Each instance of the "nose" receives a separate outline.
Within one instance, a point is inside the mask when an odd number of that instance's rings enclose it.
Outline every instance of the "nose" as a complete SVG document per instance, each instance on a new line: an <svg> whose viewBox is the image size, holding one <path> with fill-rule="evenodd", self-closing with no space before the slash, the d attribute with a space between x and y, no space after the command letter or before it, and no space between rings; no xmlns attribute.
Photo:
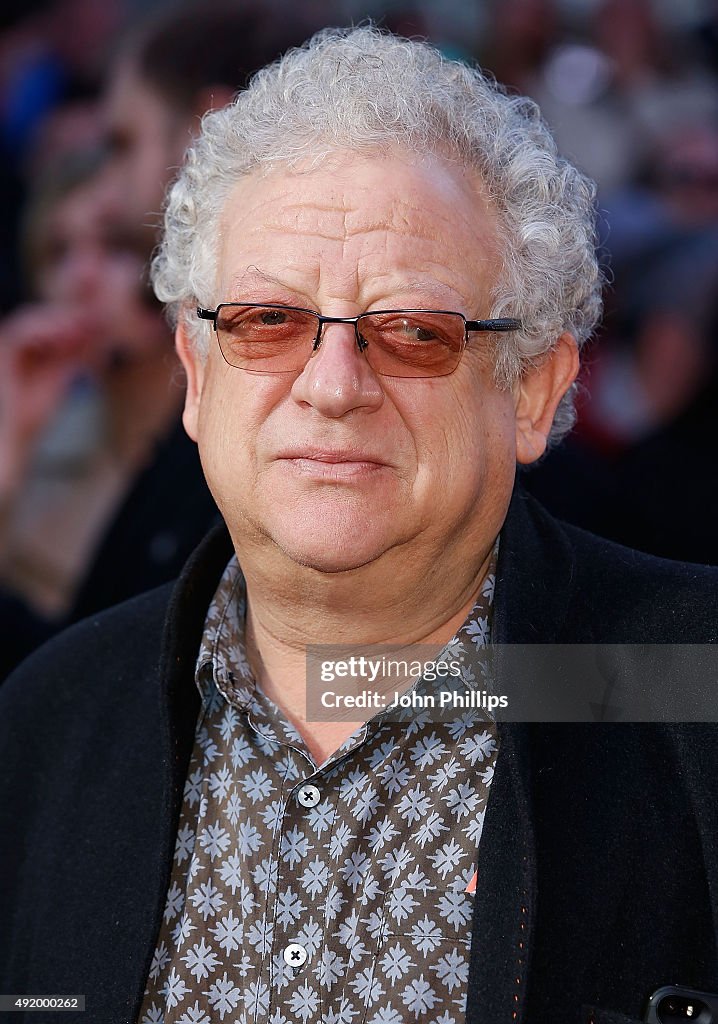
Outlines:
<svg viewBox="0 0 718 1024"><path fill-rule="evenodd" d="M303 371L296 379L292 388L292 396L297 401L311 406L329 418L338 418L353 410L362 408L371 411L379 408L384 401L384 393L378 378L358 348L354 326L350 324L325 324L321 336L321 344L309 359Z"/></svg>

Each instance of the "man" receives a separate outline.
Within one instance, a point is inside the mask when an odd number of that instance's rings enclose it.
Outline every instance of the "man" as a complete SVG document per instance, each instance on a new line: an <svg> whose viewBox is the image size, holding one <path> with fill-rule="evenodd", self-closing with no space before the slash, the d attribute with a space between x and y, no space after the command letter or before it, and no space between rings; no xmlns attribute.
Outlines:
<svg viewBox="0 0 718 1024"><path fill-rule="evenodd" d="M636 1022L653 990L671 981L709 990L718 980L712 896L716 879L713 727L517 724L471 714L433 721L420 714L403 723L380 709L350 723L307 716L306 652L318 644L469 653L462 680L476 694L479 655L488 643L699 643L716 637L715 573L638 555L556 522L514 488L515 464L534 461L570 422L570 388L600 305L589 183L557 155L534 107L428 47L366 29L325 33L262 73L232 105L209 116L168 201L165 238L154 268L155 291L175 312L177 347L189 378L184 420L227 526L196 553L175 589L163 588L75 628L24 666L2 693L3 763L12 767L0 807L15 840L3 850L4 918L0 980L5 991L83 993L96 1021L473 1022Z"/></svg>

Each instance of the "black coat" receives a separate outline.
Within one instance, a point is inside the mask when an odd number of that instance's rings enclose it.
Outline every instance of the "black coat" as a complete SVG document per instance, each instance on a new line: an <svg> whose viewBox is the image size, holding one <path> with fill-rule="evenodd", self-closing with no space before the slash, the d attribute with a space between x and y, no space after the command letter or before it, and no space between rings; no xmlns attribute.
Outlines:
<svg viewBox="0 0 718 1024"><path fill-rule="evenodd" d="M86 994L87 1012L63 1014L62 1024L134 1024L164 910L179 811L199 703L193 672L206 609L231 551L226 532L214 533L194 555L175 588L163 587L72 628L35 655L0 690L0 993ZM718 751L715 726L505 724L481 842L467 1013L467 1024L606 1024L640 1020L649 994L670 982L718 992ZM718 619L718 571L638 555L558 522L519 492L515 495L502 536L494 611L495 638L502 642L715 642Z"/></svg>

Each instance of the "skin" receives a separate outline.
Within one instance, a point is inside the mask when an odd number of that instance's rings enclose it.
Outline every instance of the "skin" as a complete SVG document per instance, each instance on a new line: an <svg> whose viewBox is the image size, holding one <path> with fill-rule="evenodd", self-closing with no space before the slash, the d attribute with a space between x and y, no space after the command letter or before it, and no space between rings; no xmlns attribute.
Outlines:
<svg viewBox="0 0 718 1024"><path fill-rule="evenodd" d="M205 362L198 358L181 327L176 342L189 379L184 424L198 444L208 482L228 525L248 585L248 641L261 684L299 726L320 757L332 751L354 724L307 725L303 718L304 651L306 643L445 643L470 611L506 513L518 461L530 462L543 452L556 405L578 371L576 346L569 334L558 339L551 355L510 391L493 384L492 336L474 334L455 373L441 378L409 380L376 376L357 349L352 326L332 325L303 371L295 374L256 374L228 367L214 341ZM456 310L471 318L488 316L500 261L498 221L477 177L438 157L412 158L397 153L378 157L338 154L315 169L295 172L282 169L241 179L227 203L222 221L216 301L274 301L312 308L327 315L352 316L369 309L406 307Z"/></svg>

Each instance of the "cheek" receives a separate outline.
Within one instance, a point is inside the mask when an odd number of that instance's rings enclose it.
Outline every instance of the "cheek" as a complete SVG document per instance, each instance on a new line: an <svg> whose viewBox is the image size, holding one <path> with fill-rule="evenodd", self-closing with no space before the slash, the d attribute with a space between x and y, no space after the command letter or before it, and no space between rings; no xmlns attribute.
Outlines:
<svg viewBox="0 0 718 1024"><path fill-rule="evenodd" d="M514 401L510 391L494 392L482 410L482 421L481 430L488 451L495 453L497 459L503 461L508 460L512 465L515 461L516 453L516 442L515 437L516 425Z"/></svg>
<svg viewBox="0 0 718 1024"><path fill-rule="evenodd" d="M492 490L501 491L512 488L515 474L516 454L516 433L514 404L510 391L492 392L481 411L481 420L478 432L478 440L474 440L474 451L480 446L479 454L486 478L485 482Z"/></svg>
<svg viewBox="0 0 718 1024"><path fill-rule="evenodd" d="M198 425L198 442L203 463L208 468L232 466L247 453L251 445L248 435L248 426L244 419L246 408L240 403L232 401L231 390L216 380L216 373L209 373L209 380L206 379L199 406Z"/></svg>
<svg viewBox="0 0 718 1024"><path fill-rule="evenodd" d="M510 395L494 393L486 396L480 407L474 406L473 415L466 411L457 421L457 428L454 434L445 488L447 507L451 509L459 522L464 521L472 523L473 527L492 534L500 529L514 484L516 456L513 404Z"/></svg>
<svg viewBox="0 0 718 1024"><path fill-rule="evenodd" d="M470 380L458 381L448 394L436 389L434 393L425 395L421 406L412 406L410 430L414 437L420 466L424 466L427 482L433 478L446 486L465 488L479 485L481 477L509 468L513 472L515 457L515 432L514 407L511 393ZM429 408L432 414L427 418L426 412Z"/></svg>
<svg viewBox="0 0 718 1024"><path fill-rule="evenodd" d="M248 457L252 449L251 439L247 435L246 424L234 418L232 404L221 393L215 397L205 391L197 419L197 441L202 468L210 490L220 510L225 517L232 516L232 510L236 507L238 500L250 490L248 482L251 477L251 465Z"/></svg>
<svg viewBox="0 0 718 1024"><path fill-rule="evenodd" d="M458 418L449 445L449 457L452 478L460 489L472 492L475 496L481 493L482 489L503 477L507 468L513 465L514 458L512 422L500 404L489 403L489 407L481 408L472 415L464 411Z"/></svg>
<svg viewBox="0 0 718 1024"><path fill-rule="evenodd" d="M220 356L211 355L208 361L198 416L198 442L203 465L212 486L215 482L226 488L250 489L257 471L257 454L274 408L286 390L279 381L246 374L225 364Z"/></svg>

